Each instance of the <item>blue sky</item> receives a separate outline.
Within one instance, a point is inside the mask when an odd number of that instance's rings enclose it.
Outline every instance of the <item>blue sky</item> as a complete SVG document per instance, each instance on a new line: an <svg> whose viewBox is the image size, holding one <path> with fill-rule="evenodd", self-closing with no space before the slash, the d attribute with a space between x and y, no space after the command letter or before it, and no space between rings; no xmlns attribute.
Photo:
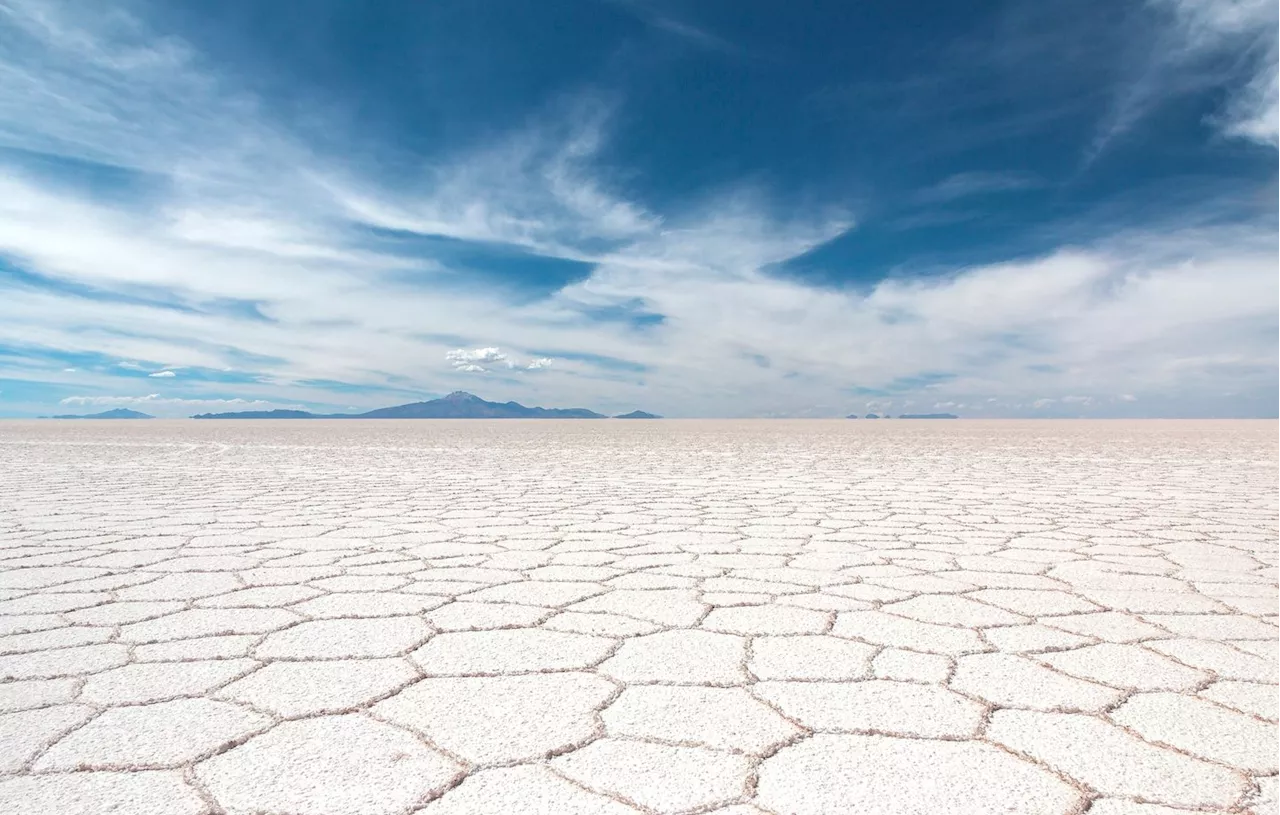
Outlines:
<svg viewBox="0 0 1280 815"><path fill-rule="evenodd" d="M1277 8L1274 0L897 3L674 2L525 0L351 3L340 0L78 3L8 0L0 4L0 415L23 416L129 407L164 416L250 408L366 409L467 390L493 400L684 416L836 416L848 413L952 411L967 416L1275 416L1277 411Z"/></svg>

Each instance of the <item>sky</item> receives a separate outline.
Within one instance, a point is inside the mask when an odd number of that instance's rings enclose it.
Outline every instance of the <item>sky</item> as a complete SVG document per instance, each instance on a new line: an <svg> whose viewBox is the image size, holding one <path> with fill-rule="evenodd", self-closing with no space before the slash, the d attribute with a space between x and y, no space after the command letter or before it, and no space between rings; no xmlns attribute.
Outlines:
<svg viewBox="0 0 1280 815"><path fill-rule="evenodd" d="M762 0L368 0L0 1L0 415L17 417L131 408L162 417L247 409L366 410L465 390L494 401L685 417L831 417L854 413L952 412L967 417L1276 417L1278 388L1277 5L1274 0L1139 0L779 3Z"/></svg>

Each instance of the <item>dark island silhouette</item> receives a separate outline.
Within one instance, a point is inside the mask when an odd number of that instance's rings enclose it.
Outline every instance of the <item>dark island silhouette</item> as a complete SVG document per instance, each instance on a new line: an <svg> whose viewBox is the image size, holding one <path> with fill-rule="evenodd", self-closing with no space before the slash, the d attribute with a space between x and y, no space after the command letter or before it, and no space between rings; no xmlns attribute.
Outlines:
<svg viewBox="0 0 1280 815"><path fill-rule="evenodd" d="M636 410L629 413L617 415L617 416L612 417L618 419L658 419L662 418L661 416L643 411L639 410Z"/></svg>
<svg viewBox="0 0 1280 815"><path fill-rule="evenodd" d="M317 414L300 410L245 411L240 412L199 414L191 417L197 419L434 419L521 418L598 419L606 416L584 408L555 408L527 407L513 401L504 403L489 402L467 392L458 391L438 399L384 408L356 414Z"/></svg>
<svg viewBox="0 0 1280 815"><path fill-rule="evenodd" d="M150 419L155 418L148 414L124 408L118 408L94 414L84 415L65 414L61 415L55 415L48 418L54 419Z"/></svg>

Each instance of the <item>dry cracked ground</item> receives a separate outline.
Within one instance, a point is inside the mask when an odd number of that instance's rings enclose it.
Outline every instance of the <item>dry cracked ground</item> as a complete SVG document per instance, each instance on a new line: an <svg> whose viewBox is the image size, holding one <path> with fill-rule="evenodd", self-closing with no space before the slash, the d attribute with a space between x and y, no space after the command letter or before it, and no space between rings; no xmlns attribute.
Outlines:
<svg viewBox="0 0 1280 815"><path fill-rule="evenodd" d="M1276 423L712 422L161 422L0 422L0 811L13 815L342 815L572 813L1156 815L1277 812L1277 440Z"/></svg>

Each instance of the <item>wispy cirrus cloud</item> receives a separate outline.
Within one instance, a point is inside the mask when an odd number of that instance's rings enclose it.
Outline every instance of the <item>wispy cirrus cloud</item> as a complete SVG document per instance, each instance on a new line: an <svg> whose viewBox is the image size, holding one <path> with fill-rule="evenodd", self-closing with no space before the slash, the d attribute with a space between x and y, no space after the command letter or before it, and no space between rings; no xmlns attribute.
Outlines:
<svg viewBox="0 0 1280 815"><path fill-rule="evenodd" d="M951 175L934 185L920 191L916 196L916 200L921 203L944 203L967 197L1030 189L1040 186L1044 183L1031 174L1005 171L999 172L974 171Z"/></svg>
<svg viewBox="0 0 1280 815"><path fill-rule="evenodd" d="M1280 12L1274 0L1148 0L1146 7L1152 18L1150 56L1121 90L1087 154L1091 158L1169 99L1217 86L1225 90L1225 103L1206 120L1224 135L1274 147L1280 144L1280 115L1277 110L1278 34Z"/></svg>

